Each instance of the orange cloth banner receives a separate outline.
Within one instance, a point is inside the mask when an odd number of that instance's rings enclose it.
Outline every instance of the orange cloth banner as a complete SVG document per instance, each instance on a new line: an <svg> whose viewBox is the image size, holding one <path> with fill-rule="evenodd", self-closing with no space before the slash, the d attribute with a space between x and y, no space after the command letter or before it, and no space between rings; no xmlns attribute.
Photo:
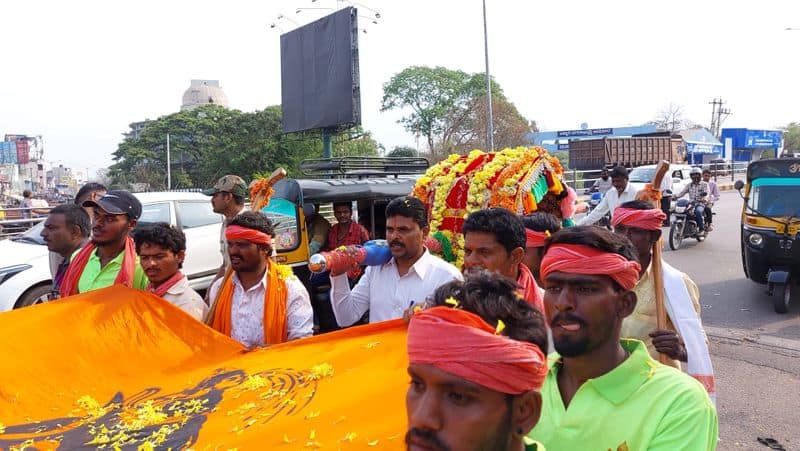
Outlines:
<svg viewBox="0 0 800 451"><path fill-rule="evenodd" d="M328 449L403 449L406 428L405 395L408 386L405 324L400 320L359 327L248 352L237 342L210 329L162 299L146 292L116 286L1 314L0 317L0 449L65 449L88 448L123 449L263 450Z"/></svg>

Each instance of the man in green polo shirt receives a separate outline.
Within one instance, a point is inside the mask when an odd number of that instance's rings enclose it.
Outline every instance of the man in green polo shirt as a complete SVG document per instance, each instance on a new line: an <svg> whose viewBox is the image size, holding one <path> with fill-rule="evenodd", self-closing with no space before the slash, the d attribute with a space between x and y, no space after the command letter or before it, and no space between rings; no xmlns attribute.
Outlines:
<svg viewBox="0 0 800 451"><path fill-rule="evenodd" d="M636 294L632 291L638 280L640 267L637 261L637 252L628 239L596 227L573 227L554 234L546 245L540 270L546 286L544 299L547 320L551 328L555 353L549 357L549 370L542 391L542 417L528 436L543 443L548 449L565 450L589 449L606 450L678 450L703 451L716 449L718 430L717 414L709 397L701 384L686 374L657 362L651 358L643 342L636 340L619 340L623 319L632 313L636 304Z"/></svg>
<svg viewBox="0 0 800 451"><path fill-rule="evenodd" d="M120 190L111 190L98 199L84 202L83 207L92 207L93 216L91 241L74 255L65 275L61 288L61 297L103 288L116 284L121 284L132 288L145 289L149 281L138 261L133 240L130 235L142 213L142 206L139 200L128 191Z"/></svg>
<svg viewBox="0 0 800 451"><path fill-rule="evenodd" d="M434 307L411 315L408 331L408 350L410 382L406 398L408 429L405 439L408 450L446 450L543 451L544 447L525 437L540 416L541 408L540 390L547 371L546 359L542 351L548 342L543 314L518 296L516 283L499 275L480 271L470 273L464 281L453 281L438 288L434 295Z"/></svg>

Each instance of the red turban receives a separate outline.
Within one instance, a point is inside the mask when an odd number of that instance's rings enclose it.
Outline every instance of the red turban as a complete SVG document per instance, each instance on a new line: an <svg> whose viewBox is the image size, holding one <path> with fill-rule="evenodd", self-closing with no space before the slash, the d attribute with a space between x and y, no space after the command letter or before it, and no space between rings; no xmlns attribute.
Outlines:
<svg viewBox="0 0 800 451"><path fill-rule="evenodd" d="M647 210L618 207L614 210L612 222L613 227L621 223L623 226L655 231L660 230L666 217L665 213L659 209L645 209Z"/></svg>
<svg viewBox="0 0 800 451"><path fill-rule="evenodd" d="M606 275L610 277L627 291L634 288L639 279L640 266L638 262L628 260L619 254L603 251L589 246L574 244L556 244L549 247L542 260L540 269L542 278L546 279L548 274L552 272L562 272L574 274L597 275Z"/></svg>
<svg viewBox="0 0 800 451"><path fill-rule="evenodd" d="M547 363L544 355L537 345L512 339L495 333L495 329L478 316L464 310L445 307L435 307L416 313L412 318L409 325L407 343L409 362L416 364L430 364L443 371L498 392L514 395L541 388L547 372Z"/></svg>
<svg viewBox="0 0 800 451"><path fill-rule="evenodd" d="M225 232L225 236L227 240L242 239L255 244L261 244L272 245L272 237L265 233L257 230L239 226L237 225L231 225L226 227Z"/></svg>
<svg viewBox="0 0 800 451"><path fill-rule="evenodd" d="M531 248L544 247L545 241L550 235L548 232L542 232L534 231L530 229L526 228L526 248Z"/></svg>

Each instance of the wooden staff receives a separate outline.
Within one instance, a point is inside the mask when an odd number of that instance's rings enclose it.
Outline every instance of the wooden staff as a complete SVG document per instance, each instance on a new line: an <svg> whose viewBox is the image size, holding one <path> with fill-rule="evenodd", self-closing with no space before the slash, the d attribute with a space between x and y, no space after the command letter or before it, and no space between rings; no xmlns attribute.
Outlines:
<svg viewBox="0 0 800 451"><path fill-rule="evenodd" d="M666 329L667 325L667 314L665 306L664 291L664 284L662 262L663 237L653 244L651 261L652 269L652 275L654 280L657 326L658 329ZM669 168L669 162L661 160L657 166L652 183L646 185L644 189L637 194L637 200L641 200L651 202L655 208L660 208L661 193L660 188L663 178L666 174ZM663 364L674 366L675 361L665 354L659 353L659 361Z"/></svg>

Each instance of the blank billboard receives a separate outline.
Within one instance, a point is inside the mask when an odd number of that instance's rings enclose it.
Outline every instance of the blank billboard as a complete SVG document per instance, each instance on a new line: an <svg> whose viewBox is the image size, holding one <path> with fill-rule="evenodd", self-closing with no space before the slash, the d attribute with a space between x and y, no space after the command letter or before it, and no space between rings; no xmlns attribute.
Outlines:
<svg viewBox="0 0 800 451"><path fill-rule="evenodd" d="M284 133L323 128L345 128L360 123L360 89L359 78L357 9L348 7L281 36L282 124Z"/></svg>

